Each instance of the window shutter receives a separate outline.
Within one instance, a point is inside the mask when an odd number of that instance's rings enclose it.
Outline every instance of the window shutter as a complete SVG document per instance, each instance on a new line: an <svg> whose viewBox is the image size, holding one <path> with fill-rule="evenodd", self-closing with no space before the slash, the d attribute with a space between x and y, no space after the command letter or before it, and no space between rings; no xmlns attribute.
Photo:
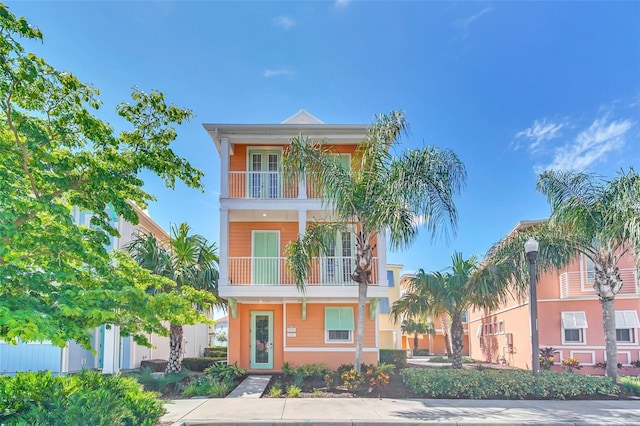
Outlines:
<svg viewBox="0 0 640 426"><path fill-rule="evenodd" d="M354 329L354 312L352 307L325 307L325 330L350 331Z"/></svg>

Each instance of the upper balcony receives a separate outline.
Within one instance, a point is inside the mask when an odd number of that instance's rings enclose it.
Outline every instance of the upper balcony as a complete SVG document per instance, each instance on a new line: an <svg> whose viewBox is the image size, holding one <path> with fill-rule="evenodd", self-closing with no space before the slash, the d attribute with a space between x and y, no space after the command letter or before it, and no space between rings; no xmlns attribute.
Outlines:
<svg viewBox="0 0 640 426"><path fill-rule="evenodd" d="M577 272L567 272L560 274L559 278L560 290L560 298L593 296L597 294L593 288L594 276L590 273L575 271ZM638 280L638 276L637 271L633 268L620 268L619 270L621 279L623 280L623 286L618 294L623 295L639 295Z"/></svg>
<svg viewBox="0 0 640 426"><path fill-rule="evenodd" d="M230 171L228 182L228 197L234 199L267 199L271 200L286 199L318 199L322 198L322 192L315 181L310 177L303 179L299 179L294 175L276 171Z"/></svg>

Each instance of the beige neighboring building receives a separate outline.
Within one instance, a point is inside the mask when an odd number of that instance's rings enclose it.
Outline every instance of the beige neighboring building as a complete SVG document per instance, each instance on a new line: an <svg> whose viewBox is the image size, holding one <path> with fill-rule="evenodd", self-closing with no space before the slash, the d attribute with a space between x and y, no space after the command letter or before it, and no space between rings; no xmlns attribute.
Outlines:
<svg viewBox="0 0 640 426"><path fill-rule="evenodd" d="M387 264L387 276L388 284L387 297L381 298L378 303L378 310L379 314L378 319L379 331L378 336L380 349L402 349L402 334L400 326L401 322L395 323L390 314L390 310L394 302L400 298L400 272L404 265L397 264Z"/></svg>

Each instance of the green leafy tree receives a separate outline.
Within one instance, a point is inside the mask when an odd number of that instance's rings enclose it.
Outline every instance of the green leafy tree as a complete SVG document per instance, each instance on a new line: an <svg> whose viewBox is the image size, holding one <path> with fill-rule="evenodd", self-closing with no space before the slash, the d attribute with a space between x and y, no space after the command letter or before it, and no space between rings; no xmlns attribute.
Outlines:
<svg viewBox="0 0 640 426"><path fill-rule="evenodd" d="M529 281L523 245L530 236L536 237L540 245L536 265L539 271L555 270L569 264L579 253L594 262L595 272L594 288L602 306L603 324L607 359L617 360L616 326L615 321L615 298L624 284L619 274L618 261L629 252L640 263L640 176L632 167L626 172L622 169L615 178L607 179L597 175L582 172L546 171L538 177L537 189L546 196L552 210L548 221L539 221L509 235L493 246L487 256L487 265L510 264L514 283L524 293L528 287ZM607 364L606 375L617 381L616 362Z"/></svg>
<svg viewBox="0 0 640 426"><path fill-rule="evenodd" d="M394 157L391 151L398 143L399 136L405 131L407 124L403 112L393 111L388 115L380 115L368 131L365 140L359 143L351 165L341 163L328 146L320 141L312 141L302 136L293 138L287 150L283 164L286 170L314 180L323 191L323 202L334 211L335 222L316 223L309 226L304 234L287 246L287 264L294 277L298 288L303 291L313 257L327 252L328 239L347 223L354 223L355 258L355 267L351 277L358 286L358 313L357 317L355 365L360 365L363 341L365 306L368 286L372 283L373 241L379 233L386 234L392 249L408 247L417 236L419 219L423 219L424 224L433 237L448 225L454 230L458 222L453 197L465 183L466 173L463 164L452 151L429 147L404 152Z"/></svg>
<svg viewBox="0 0 640 426"><path fill-rule="evenodd" d="M427 334L431 336L435 336L435 328L433 322L429 321L429 322L419 320L409 319L402 320L401 329L404 334L414 334L414 351L418 350L419 342L419 335Z"/></svg>
<svg viewBox="0 0 640 426"><path fill-rule="evenodd" d="M475 256L465 260L460 253L453 253L452 258L452 265L443 271L427 273L422 269L410 280L408 290L404 297L393 303L391 314L396 319L405 314L428 316L450 316L450 331L452 346L452 368L462 368L463 325L462 320L462 314L470 308L494 308L509 295L510 283L510 274L500 268L487 268L479 271L477 260Z"/></svg>
<svg viewBox="0 0 640 426"><path fill-rule="evenodd" d="M189 226L184 223L179 226L174 225L171 230L171 235L168 241L160 241L153 235L149 233L140 233L128 244L127 249L139 265L155 274L171 279L171 285L152 289L156 293L174 294L176 295L187 294L198 290L212 293L216 298L217 303L222 306L224 302L218 297L218 267L219 259L215 242L209 244L205 238L198 234L189 235ZM169 362L166 369L166 373L174 373L181 370L180 356L183 352L183 323L173 320L170 325L170 347Z"/></svg>
<svg viewBox="0 0 640 426"><path fill-rule="evenodd" d="M131 102L118 105L117 112L131 127L116 135L112 127L92 114L100 105L97 89L80 81L72 73L57 70L32 53L27 53L19 42L21 38L42 40L41 32L0 4L0 339L8 342L49 340L62 347L71 339L90 349L90 330L102 324L119 325L123 335L132 335L138 343L148 344L148 333L168 334L162 320L196 321L202 317L190 309L193 303L208 305L213 299L207 292L173 293L155 297L150 290L174 285L171 281L142 269L127 254L117 251L108 254L106 247L117 233L106 210L135 224L139 219L130 201L144 207L154 197L143 189L139 173L146 171L156 174L172 188L177 178L193 188L201 188L202 173L174 153L169 146L177 136L173 126L192 118L192 112L165 103L162 92L147 93L134 89ZM74 207L94 214L89 227L75 224L71 214Z"/></svg>

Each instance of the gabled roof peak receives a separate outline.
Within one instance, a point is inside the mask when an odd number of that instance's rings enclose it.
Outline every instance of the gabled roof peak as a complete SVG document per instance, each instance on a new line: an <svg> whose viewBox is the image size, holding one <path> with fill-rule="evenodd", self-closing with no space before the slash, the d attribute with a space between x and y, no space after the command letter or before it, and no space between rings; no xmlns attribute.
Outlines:
<svg viewBox="0 0 640 426"><path fill-rule="evenodd" d="M299 111L282 122L280 124L325 124L325 123L305 110L301 108Z"/></svg>

